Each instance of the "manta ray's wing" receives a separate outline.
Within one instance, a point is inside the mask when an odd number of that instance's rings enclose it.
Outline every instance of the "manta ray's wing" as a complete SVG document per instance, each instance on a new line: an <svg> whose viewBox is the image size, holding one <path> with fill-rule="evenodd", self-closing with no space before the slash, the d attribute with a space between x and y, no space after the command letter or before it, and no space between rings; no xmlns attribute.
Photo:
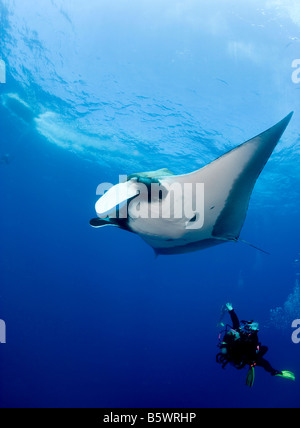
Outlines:
<svg viewBox="0 0 300 428"><path fill-rule="evenodd" d="M170 170L166 168L164 168L154 171L131 174L128 178L127 177L128 181L135 178L138 179L144 179L157 180L163 177L169 176L173 176L175 174L170 171Z"/></svg>
<svg viewBox="0 0 300 428"><path fill-rule="evenodd" d="M220 212L214 225L212 232L212 236L219 238L224 238L230 240L236 240L239 236L246 217L250 199L255 183L289 123L293 114L293 112L276 125L268 130L224 155L202 170L203 177L206 183L210 182L208 189L208 201L210 204L210 197L219 202ZM214 179L212 175L216 175ZM211 176L212 180L208 180ZM209 193L211 188L211 196Z"/></svg>
<svg viewBox="0 0 300 428"><path fill-rule="evenodd" d="M256 181L290 121L293 112L275 126L227 153L198 171L187 175L166 177L160 180L162 185L172 185L172 183L191 184L204 183L204 216L202 225L200 229L187 228L187 220L181 221L163 220L154 222L150 219L146 222L139 222L137 232L147 243L153 247L158 254L174 254L192 251L227 241L234 241L238 240L246 215L251 195ZM169 233L160 235L159 231L164 230ZM193 198L197 197L193 193Z"/></svg>

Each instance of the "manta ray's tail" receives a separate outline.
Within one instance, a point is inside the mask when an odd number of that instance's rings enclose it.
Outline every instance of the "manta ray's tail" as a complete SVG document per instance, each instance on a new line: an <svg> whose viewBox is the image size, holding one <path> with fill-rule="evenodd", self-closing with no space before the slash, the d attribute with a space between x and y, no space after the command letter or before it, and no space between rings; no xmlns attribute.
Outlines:
<svg viewBox="0 0 300 428"><path fill-rule="evenodd" d="M238 241L243 243L263 253L268 255L272 255L270 253L250 243L244 240L239 238Z"/></svg>

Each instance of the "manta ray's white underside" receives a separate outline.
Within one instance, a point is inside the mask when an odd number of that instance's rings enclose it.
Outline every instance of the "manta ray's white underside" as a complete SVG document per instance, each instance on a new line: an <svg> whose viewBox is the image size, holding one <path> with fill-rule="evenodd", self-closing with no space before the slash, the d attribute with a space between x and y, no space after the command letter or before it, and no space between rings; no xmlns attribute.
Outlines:
<svg viewBox="0 0 300 428"><path fill-rule="evenodd" d="M287 117L270 129L225 154L211 163L197 171L184 175L173 175L169 170L161 170L154 172L135 174L129 177L127 182L119 184L110 189L96 204L96 210L98 218L91 220L91 226L96 227L102 227L106 225L111 225L123 228L139 235L153 248L157 254L175 254L193 251L230 241L237 241L244 223L251 195L256 181L291 119L292 112ZM118 218L114 215L117 207ZM155 192L155 185L160 193Z"/></svg>

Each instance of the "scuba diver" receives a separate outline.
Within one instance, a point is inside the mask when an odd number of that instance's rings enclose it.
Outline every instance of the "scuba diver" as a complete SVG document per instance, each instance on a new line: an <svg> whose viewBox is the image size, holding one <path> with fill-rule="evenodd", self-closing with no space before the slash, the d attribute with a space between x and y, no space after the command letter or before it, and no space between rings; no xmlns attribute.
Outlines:
<svg viewBox="0 0 300 428"><path fill-rule="evenodd" d="M296 380L293 373L288 371L279 371L273 368L269 362L264 357L268 350L266 346L261 345L258 338L259 324L253 321L242 321L240 322L231 304L227 303L223 309L223 315L227 312L229 312L232 323L232 327L228 326L225 328L223 339L221 339L223 333L221 333L219 338L220 340L219 347L221 351L216 357L217 363L222 364L222 369L229 363L238 369L242 369L246 366L249 366L249 369L246 380L246 385L250 387L253 386L255 374L254 367L258 366L263 368L273 376L278 376L292 380ZM222 322L221 325L225 326Z"/></svg>

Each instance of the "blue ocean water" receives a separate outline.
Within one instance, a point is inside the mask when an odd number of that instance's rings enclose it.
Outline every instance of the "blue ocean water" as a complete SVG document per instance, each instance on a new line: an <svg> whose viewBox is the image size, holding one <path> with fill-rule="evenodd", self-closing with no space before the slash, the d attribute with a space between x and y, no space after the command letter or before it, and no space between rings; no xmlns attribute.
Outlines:
<svg viewBox="0 0 300 428"><path fill-rule="evenodd" d="M299 261L300 133L299 129L300 83L293 81L293 61L300 57L300 14L296 0L233 1L205 0L90 0L84 3L73 0L1 0L0 5L2 34L0 56L6 67L6 83L0 84L0 179L2 183L0 221L0 317L7 326L7 344L0 344L0 407L298 407L300 390L300 345L292 342L291 322L300 316L299 296L293 292L300 272ZM294 117L258 181L254 191L241 237L269 252L270 257L243 244L228 244L195 253L155 258L152 250L138 236L112 228L94 230L89 225L90 218L95 217L96 188L100 182L117 183L119 175L167 167L178 174L193 171L276 123L293 109ZM261 323L260 340L270 348L266 358L279 370L292 370L298 379L295 383L272 377L258 367L253 390L245 387L246 372L229 367L223 370L216 363L220 307L230 300L241 319L255 319ZM270 319L270 310L280 307L285 311L285 325Z"/></svg>

